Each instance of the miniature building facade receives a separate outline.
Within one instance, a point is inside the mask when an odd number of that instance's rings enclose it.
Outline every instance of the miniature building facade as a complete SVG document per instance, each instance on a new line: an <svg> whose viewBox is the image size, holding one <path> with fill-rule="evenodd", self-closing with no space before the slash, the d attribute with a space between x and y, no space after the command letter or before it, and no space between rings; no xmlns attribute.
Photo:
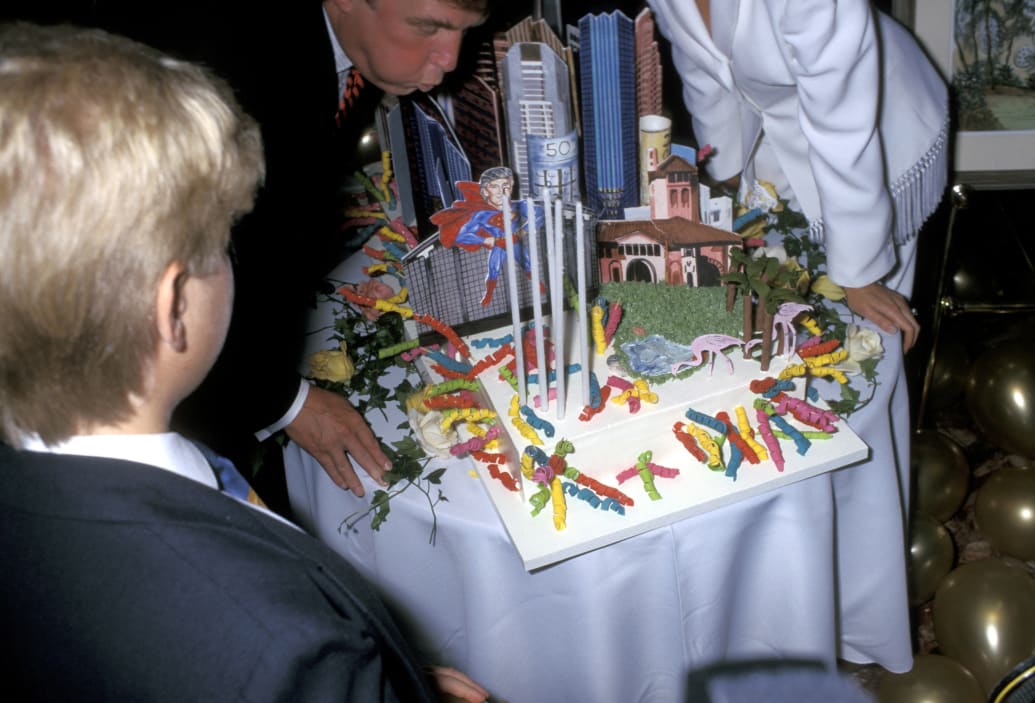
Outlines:
<svg viewBox="0 0 1035 703"><path fill-rule="evenodd" d="M586 201L604 219L619 219L625 208L637 205L639 198L638 171L638 135L636 105L635 41L633 21L618 11L612 13L586 16L579 21L580 45L579 57Z"/></svg>

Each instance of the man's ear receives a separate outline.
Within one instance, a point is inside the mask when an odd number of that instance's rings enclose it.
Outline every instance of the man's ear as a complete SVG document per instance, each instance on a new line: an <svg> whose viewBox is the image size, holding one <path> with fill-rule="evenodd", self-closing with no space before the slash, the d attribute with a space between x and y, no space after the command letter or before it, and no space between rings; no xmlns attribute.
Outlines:
<svg viewBox="0 0 1035 703"><path fill-rule="evenodd" d="M340 11L347 14L347 13L351 12L353 5L356 0L326 0L324 1L336 7ZM358 0L361 1L368 1L366 0Z"/></svg>
<svg viewBox="0 0 1035 703"><path fill-rule="evenodd" d="M182 263L173 261L167 266L160 279L157 295L155 317L160 339L174 351L180 353L187 349L187 335L183 317L187 308L185 288L189 275Z"/></svg>

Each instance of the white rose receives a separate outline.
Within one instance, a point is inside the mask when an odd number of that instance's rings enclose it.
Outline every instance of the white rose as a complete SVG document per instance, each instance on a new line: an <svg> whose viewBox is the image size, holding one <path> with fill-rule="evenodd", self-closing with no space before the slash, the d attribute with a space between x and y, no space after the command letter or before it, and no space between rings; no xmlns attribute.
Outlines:
<svg viewBox="0 0 1035 703"><path fill-rule="evenodd" d="M763 257L774 258L782 265L789 259L785 248L781 245L774 246L765 246L754 249L752 253L752 258L758 259Z"/></svg>
<svg viewBox="0 0 1035 703"><path fill-rule="evenodd" d="M884 352L880 335L874 330L850 323L847 328L844 346L849 356L837 367L846 372L856 374L861 372L860 362L867 360L881 357Z"/></svg>
<svg viewBox="0 0 1035 703"><path fill-rule="evenodd" d="M451 427L445 430L442 429L441 424L443 417L439 411L433 410L423 414L411 408L408 412L408 419L417 441L424 450L431 456L450 457L450 448L459 442L459 437L456 431Z"/></svg>

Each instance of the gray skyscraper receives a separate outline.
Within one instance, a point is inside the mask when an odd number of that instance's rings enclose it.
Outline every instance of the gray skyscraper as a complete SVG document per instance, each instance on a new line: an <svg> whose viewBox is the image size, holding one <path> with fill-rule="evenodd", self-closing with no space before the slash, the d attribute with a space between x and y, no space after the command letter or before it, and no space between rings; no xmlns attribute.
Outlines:
<svg viewBox="0 0 1035 703"><path fill-rule="evenodd" d="M568 76L568 65L555 51L545 44L532 42L519 42L510 47L502 62L501 81L504 93L511 168L516 174L521 198L538 195L542 186L548 186L556 194L559 188L567 200L576 198L578 179L577 135L573 119ZM530 171L530 157L541 166L545 158L550 162L543 166L540 173Z"/></svg>

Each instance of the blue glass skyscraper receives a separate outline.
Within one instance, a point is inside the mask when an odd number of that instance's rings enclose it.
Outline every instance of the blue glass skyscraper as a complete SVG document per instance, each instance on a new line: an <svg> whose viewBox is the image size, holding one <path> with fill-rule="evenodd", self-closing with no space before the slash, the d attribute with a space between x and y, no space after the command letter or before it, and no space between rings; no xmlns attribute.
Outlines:
<svg viewBox="0 0 1035 703"><path fill-rule="evenodd" d="M635 34L633 21L620 11L610 13L585 15L579 22L580 44L579 56L584 156L583 165L587 204L598 212L601 219L621 219L623 208L638 206L639 194L637 161L638 143L636 102Z"/></svg>

